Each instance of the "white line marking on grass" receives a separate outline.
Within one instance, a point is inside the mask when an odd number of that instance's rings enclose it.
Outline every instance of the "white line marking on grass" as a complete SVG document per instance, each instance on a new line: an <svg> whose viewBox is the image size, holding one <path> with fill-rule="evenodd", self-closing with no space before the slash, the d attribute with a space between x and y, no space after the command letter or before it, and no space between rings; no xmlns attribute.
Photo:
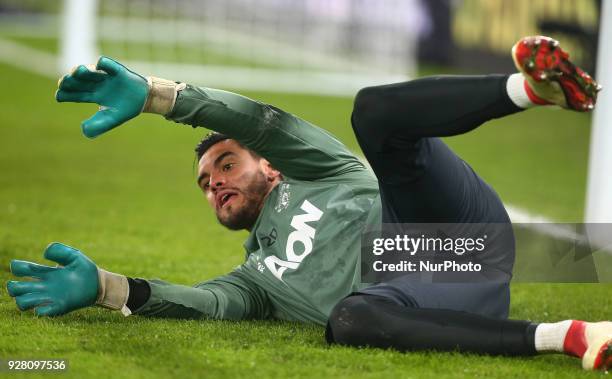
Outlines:
<svg viewBox="0 0 612 379"><path fill-rule="evenodd" d="M6 39L0 38L0 61L24 70L26 70L46 77L57 78L57 59L55 55L25 46L23 45Z"/></svg>
<svg viewBox="0 0 612 379"><path fill-rule="evenodd" d="M572 228L570 226L559 223L547 218L544 216L531 213L521 208L508 204L504 204L512 223L530 224L530 227L539 232L546 235L565 240L582 240L585 238Z"/></svg>

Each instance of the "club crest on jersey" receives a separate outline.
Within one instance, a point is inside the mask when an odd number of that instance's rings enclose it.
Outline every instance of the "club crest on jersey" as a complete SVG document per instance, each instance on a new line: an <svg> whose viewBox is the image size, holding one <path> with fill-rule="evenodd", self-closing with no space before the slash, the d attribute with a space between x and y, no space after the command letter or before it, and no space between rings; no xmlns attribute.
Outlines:
<svg viewBox="0 0 612 379"><path fill-rule="evenodd" d="M316 229L307 223L313 223L320 220L324 212L319 209L307 200L304 201L299 209L307 213L296 215L293 217L290 224L293 230L288 237L285 251L287 260L283 260L276 256L272 255L265 258L264 262L268 268L278 279L282 281L282 275L288 269L297 269L304 258L312 252L313 246L313 241L316 233Z"/></svg>
<svg viewBox="0 0 612 379"><path fill-rule="evenodd" d="M286 209L289 205L291 192L290 191L290 184L288 183L281 183L279 186L279 195L274 209L278 213Z"/></svg>

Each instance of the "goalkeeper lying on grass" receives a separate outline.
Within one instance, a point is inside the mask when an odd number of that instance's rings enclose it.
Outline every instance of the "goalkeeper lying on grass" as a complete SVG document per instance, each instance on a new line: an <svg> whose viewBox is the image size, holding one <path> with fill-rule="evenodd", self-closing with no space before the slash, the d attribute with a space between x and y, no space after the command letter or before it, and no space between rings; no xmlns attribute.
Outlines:
<svg viewBox="0 0 612 379"><path fill-rule="evenodd" d="M246 229L251 232L245 244L246 261L227 275L190 287L153 280L130 278L102 270L80 251L57 242L50 245L43 256L60 264L57 268L14 259L10 269L15 276L36 278L32 281L9 281L8 290L21 310L36 308L36 315L54 316L96 304L128 314L174 318L247 319L273 318L325 324L327 342L356 346L391 347L404 351L430 349L509 355L528 355L556 351L581 358L584 369L608 369L612 364L612 322L591 323L573 320L549 323L508 320L510 279L514 260L514 250L484 258L504 274L505 280L473 283L424 283L404 277L367 286L360 282L360 247L363 228L382 223L511 223L498 195L438 138L465 133L488 121L537 105L555 104L578 112L593 109L598 88L594 80L571 63L555 41L544 37L527 37L517 43L512 54L520 73L509 75L434 77L361 90L357 95L351 121L358 140L375 176L340 142L322 130L282 110L228 92L141 76L105 56L94 66L80 66L61 79L56 96L58 102L87 102L100 104L100 111L82 124L85 135L93 138L144 112L157 113L172 121L215 130L195 148L199 161L197 182L222 224L232 230Z"/></svg>

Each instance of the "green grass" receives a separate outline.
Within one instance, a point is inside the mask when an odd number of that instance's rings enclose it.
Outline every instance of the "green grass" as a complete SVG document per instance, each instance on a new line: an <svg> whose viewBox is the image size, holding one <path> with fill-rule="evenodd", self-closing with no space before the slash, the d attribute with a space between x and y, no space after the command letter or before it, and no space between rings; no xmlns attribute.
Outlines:
<svg viewBox="0 0 612 379"><path fill-rule="evenodd" d="M41 252L50 241L61 241L82 249L103 268L123 274L190 284L227 272L243 260L242 242L246 234L229 232L218 225L194 182L192 147L205 132L169 122L147 114L96 140L86 140L80 133L79 122L96 110L92 105L56 104L52 98L56 83L0 64L4 89L0 95L0 283L12 278L7 267L11 258L41 261ZM562 357L511 358L470 356L451 353L425 353L403 354L391 351L326 347L321 327L277 322L227 322L159 320L134 317L127 318L95 307L54 319L35 318L31 312L19 313L2 284L0 288L0 358L68 358L70 367L67 377L105 376L134 377L325 377L537 377L572 378L582 375L577 361ZM587 116L552 110L534 110L493 122L466 136L450 139L449 143L497 189L504 200L563 221L581 220L589 133ZM609 319L611 285L596 284L586 285L521 284L513 287L512 317L544 321L570 318ZM332 131L353 149L358 150L349 125L351 99L275 94L247 93L252 97L273 103Z"/></svg>

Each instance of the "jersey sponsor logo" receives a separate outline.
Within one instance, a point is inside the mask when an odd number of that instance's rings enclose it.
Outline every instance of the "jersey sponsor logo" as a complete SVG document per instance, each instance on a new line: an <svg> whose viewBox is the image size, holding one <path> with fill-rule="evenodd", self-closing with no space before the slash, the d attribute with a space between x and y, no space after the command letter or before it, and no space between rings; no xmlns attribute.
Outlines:
<svg viewBox="0 0 612 379"><path fill-rule="evenodd" d="M324 212L319 209L307 200L304 200L300 208L306 213L294 216L291 221L291 226L294 230L288 236L285 252L286 252L286 260L283 260L276 256L269 256L265 258L264 262L268 268L278 279L282 281L282 275L288 269L297 269L304 258L312 252L313 246L313 240L317 230L308 224L319 220L322 216Z"/></svg>

